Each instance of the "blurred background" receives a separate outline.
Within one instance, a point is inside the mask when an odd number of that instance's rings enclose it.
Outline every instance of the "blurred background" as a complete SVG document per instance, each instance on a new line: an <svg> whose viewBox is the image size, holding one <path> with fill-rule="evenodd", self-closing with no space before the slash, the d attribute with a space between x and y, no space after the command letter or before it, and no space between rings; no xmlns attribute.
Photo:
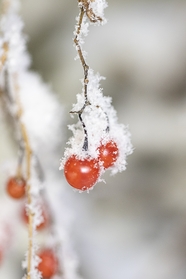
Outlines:
<svg viewBox="0 0 186 279"><path fill-rule="evenodd" d="M134 152L128 159L127 171L112 177L107 172L104 177L107 184L100 183L88 194L79 194L75 192L66 184L70 206L75 215L71 233L73 245L80 263L80 273L84 279L182 279L186 277L186 136L186 1L182 0L169 1L157 0L146 1L138 0L117 0L108 2L109 6L105 11L105 15L108 20L107 24L101 27L90 26L89 36L85 40L84 50L88 52L87 62L93 70L106 77L102 84L104 95L112 96L114 106L118 113L119 122L128 125L131 132ZM75 61L76 52L72 41L75 22L75 18L78 14L77 1L42 0L22 1L21 14L25 23L25 32L28 36L28 48L33 60L32 69L39 72L43 78L55 91L61 103L65 105L66 115L66 125L75 121L71 119L68 112L76 101L76 94L81 92L81 84L79 80L84 76L79 60ZM3 122L0 129L4 131L1 137L1 163L10 156L10 148L12 144ZM70 134L64 125L64 132L65 142ZM60 158L63 153L64 146L62 146Z"/></svg>

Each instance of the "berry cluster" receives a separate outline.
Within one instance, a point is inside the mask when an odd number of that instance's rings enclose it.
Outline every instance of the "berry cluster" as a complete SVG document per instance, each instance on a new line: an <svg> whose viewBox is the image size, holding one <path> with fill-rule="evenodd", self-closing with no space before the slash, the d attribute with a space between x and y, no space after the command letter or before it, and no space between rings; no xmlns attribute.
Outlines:
<svg viewBox="0 0 186 279"><path fill-rule="evenodd" d="M93 186L95 185L99 178L101 173L106 169L107 169L113 166L117 159L119 155L119 153L117 145L112 139L105 144L102 143L99 147L97 151L98 151L98 156L97 158L93 158L89 157L83 159L79 159L76 155L72 155L72 156L68 158L64 166L64 171L65 177L67 181L71 186L75 188L83 191L89 189Z"/></svg>
<svg viewBox="0 0 186 279"><path fill-rule="evenodd" d="M27 184L25 179L21 176L20 176L16 175L18 176L13 176L8 179L6 183L6 190L8 195L12 198L16 200L22 199L25 198L26 194L26 188ZM40 216L41 222L36 225L36 230L41 230L45 228L49 225L50 221L49 219L49 215L46 209L46 206L39 204L39 208L41 208L41 212ZM28 224L29 222L28 214L26 210L25 206L24 206L21 213L21 219L22 219L24 223Z"/></svg>
<svg viewBox="0 0 186 279"><path fill-rule="evenodd" d="M69 125L69 129L72 131L73 135L69 140L67 144L71 145L65 151L64 158L62 159L60 169L64 169L64 174L67 181L72 187L82 191L90 189L99 181L102 174L108 169L110 170L112 174L126 170L126 159L128 155L132 153L132 145L130 139L130 134L125 126L118 123L116 112L112 106L110 97L103 96L100 86L100 82L103 78L98 74L94 74L93 70L89 69L89 82L87 88L88 105L83 101L85 100L84 91L80 94L77 95L77 104L73 105L73 112L77 113L79 117L79 121L75 124Z"/></svg>
<svg viewBox="0 0 186 279"><path fill-rule="evenodd" d="M44 248L37 254L40 259L39 266L38 264L38 269L41 274L43 278L48 279L50 278L58 272L59 268L58 258L53 250L49 248ZM8 195L14 199L21 199L25 197L26 189L26 180L22 177L14 176L9 178L6 184L6 188ZM40 206L41 210L41 219L42 221L37 225L36 226L36 230L42 230L48 227L50 223L50 218L45 206L41 205L43 206ZM21 213L21 217L24 223L28 224L29 220L25 206L24 207ZM3 253L3 252L0 248L0 262L2 261Z"/></svg>
<svg viewBox="0 0 186 279"><path fill-rule="evenodd" d="M106 21L104 17L104 9L107 5L105 1L98 1L78 0L80 11L75 31L74 43L81 63L84 71L84 77L82 81L83 86L82 93L77 95L77 104L73 105L73 110L69 113L78 115L79 121L76 125L70 125L69 128L72 132L74 136L68 142L71 146L71 148L66 148L64 158L61 163L60 169L64 169L64 174L67 181L73 188L83 191L88 190L94 186L102 174L106 169L111 168L112 174L125 170L126 166L126 156L132 153L132 146L130 142L130 135L127 130L123 125L118 124L117 119L116 112L111 104L111 98L103 96L100 86L100 81L105 79L98 74L95 75L86 62L85 58L85 54L82 50L83 39L88 33L88 29L89 23L99 25L105 23Z"/></svg>
<svg viewBox="0 0 186 279"><path fill-rule="evenodd" d="M48 248L46 248L41 250L38 254L39 258L40 258L40 262L38 266L38 269L41 273L43 277L44 278L48 279L52 277L58 270L58 260L53 250ZM6 184L6 188L8 195L14 199L21 199L25 197L26 187L26 180L22 177L14 176L9 178ZM46 228L47 228L50 223L50 220L49 215L46 209L46 206L41 206L41 217L42 221L36 226L36 230L42 230ZM28 224L28 216L25 207L25 205L21 213L21 217L24 223ZM2 259L2 252L0 248L0 263Z"/></svg>

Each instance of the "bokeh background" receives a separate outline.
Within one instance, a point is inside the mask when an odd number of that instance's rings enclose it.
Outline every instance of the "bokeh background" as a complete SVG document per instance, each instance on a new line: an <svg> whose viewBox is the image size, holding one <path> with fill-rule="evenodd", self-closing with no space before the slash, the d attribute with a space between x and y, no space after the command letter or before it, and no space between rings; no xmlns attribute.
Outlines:
<svg viewBox="0 0 186 279"><path fill-rule="evenodd" d="M159 0L137 1L116 0L108 1L109 7L104 11L109 23L101 27L91 26L89 34L85 41L84 49L88 52L87 62L97 72L106 77L106 81L102 81L103 93L113 97L113 104L118 113L119 122L129 125L132 136L132 142L134 146L134 152L128 159L128 166L126 171L113 177L106 172L105 176L106 184L100 183L88 194L79 194L75 192L66 184L69 200L69 204L75 216L71 232L73 245L80 263L79 271L84 279L181 279L186 278L186 117L186 1L182 0L168 1ZM25 24L25 32L28 36L28 48L33 60L32 68L40 73L43 78L55 91L61 103L65 105L65 117L66 125L73 122L69 115L72 104L76 102L76 94L81 91L81 84L79 80L83 75L82 68L79 61L74 61L76 53L72 40L75 22L75 18L78 14L77 1L42 0L22 1L22 14ZM0 122L2 134L1 139L1 163L8 159L12 152L10 147L12 143L5 125ZM64 143L70 134L64 125ZM64 146L60 149L62 155Z"/></svg>

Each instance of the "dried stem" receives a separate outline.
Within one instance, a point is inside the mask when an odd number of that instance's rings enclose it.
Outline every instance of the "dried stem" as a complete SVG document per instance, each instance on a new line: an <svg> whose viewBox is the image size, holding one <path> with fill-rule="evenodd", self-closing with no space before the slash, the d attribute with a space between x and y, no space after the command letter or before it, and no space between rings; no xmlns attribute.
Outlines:
<svg viewBox="0 0 186 279"><path fill-rule="evenodd" d="M26 192L27 190L28 208L28 217L29 221L28 228L28 234L29 238L28 253L27 272L27 279L31 279L30 274L32 262L33 234L33 219L34 215L31 210L29 206L32 202L31 189L30 183L31 173L31 163L32 151L29 140L28 134L25 126L21 119L23 112L19 96L19 87L17 81L17 75L14 76L14 81L16 97L16 102L18 107L17 118L20 125L21 134L24 142L24 146L26 155L26 173L27 187Z"/></svg>
<svg viewBox="0 0 186 279"><path fill-rule="evenodd" d="M87 92L87 88L89 80L88 81L88 76L89 66L86 64L85 59L82 52L81 46L80 46L78 37L79 37L81 30L83 18L85 13L83 7L82 7L80 11L78 26L75 38L74 37L74 42L76 46L77 50L81 63L83 67L84 73L84 92L85 102L82 108L78 111L72 111L69 113L73 113L82 114L86 106L90 105L90 103L88 99Z"/></svg>

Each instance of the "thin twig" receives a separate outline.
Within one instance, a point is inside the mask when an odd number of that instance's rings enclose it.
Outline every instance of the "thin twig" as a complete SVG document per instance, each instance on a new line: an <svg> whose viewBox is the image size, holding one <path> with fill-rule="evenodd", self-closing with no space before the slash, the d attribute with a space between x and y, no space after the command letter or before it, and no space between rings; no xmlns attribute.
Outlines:
<svg viewBox="0 0 186 279"><path fill-rule="evenodd" d="M82 108L78 111L72 111L69 113L73 113L82 114L86 106L90 105L90 101L88 100L87 91L88 81L89 83L88 76L89 66L87 65L84 57L82 51L81 47L79 43L79 38L78 38L80 34L82 25L83 18L85 14L83 7L81 7L79 18L79 21L77 25L77 30L76 35L74 39L74 43L75 43L80 60L84 71L84 92L85 102Z"/></svg>

